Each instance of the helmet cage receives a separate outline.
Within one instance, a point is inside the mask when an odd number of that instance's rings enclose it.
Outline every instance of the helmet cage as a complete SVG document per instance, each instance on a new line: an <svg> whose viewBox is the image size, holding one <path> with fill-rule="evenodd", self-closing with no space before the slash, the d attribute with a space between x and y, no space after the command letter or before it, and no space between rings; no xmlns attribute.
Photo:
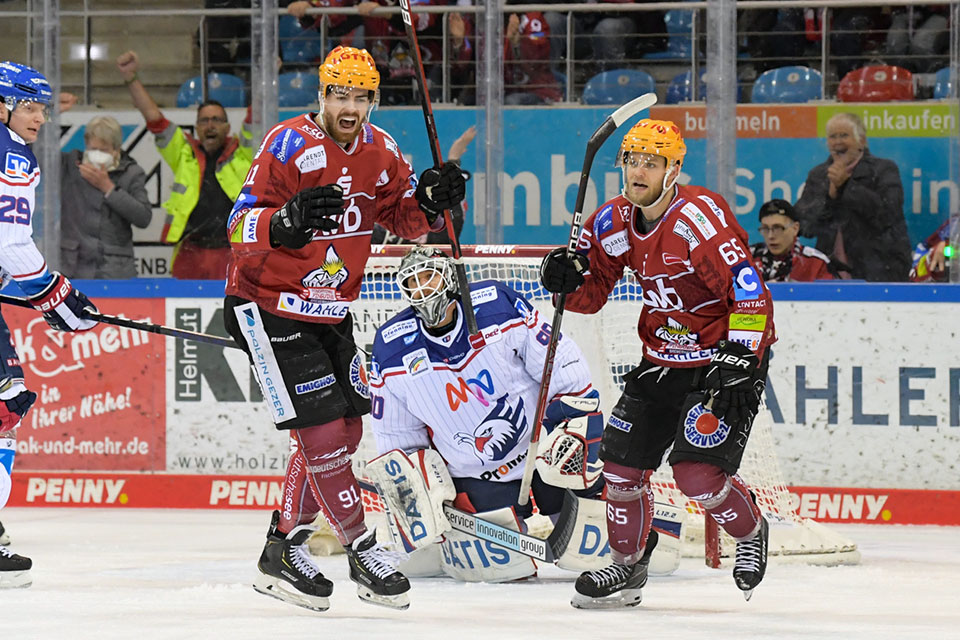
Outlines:
<svg viewBox="0 0 960 640"><path fill-rule="evenodd" d="M449 304L456 296L457 288L452 261L441 252L417 247L404 257L396 276L396 281L403 297L413 308L428 327L435 327L442 322Z"/></svg>

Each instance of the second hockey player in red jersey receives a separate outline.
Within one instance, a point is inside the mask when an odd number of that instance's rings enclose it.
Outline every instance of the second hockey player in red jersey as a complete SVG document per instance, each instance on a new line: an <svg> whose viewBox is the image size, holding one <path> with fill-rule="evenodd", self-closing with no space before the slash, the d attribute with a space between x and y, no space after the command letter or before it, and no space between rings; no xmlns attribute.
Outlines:
<svg viewBox="0 0 960 640"><path fill-rule="evenodd" d="M606 203L585 221L577 253L569 257L563 247L547 254L541 269L541 282L550 292L567 294L568 309L583 313L597 313L627 267L642 286L642 307L637 328L646 353L640 365L624 377L625 388L605 427L600 451L607 485L607 524L612 565L580 575L572 605L585 609L638 605L653 544L647 544L653 515L653 494L649 479L668 451L675 481L682 493L697 501L737 543L734 582L748 597L765 572L768 528L747 487L736 474L765 383L769 345L775 340L771 296L750 258L747 236L720 195L700 187L676 185L686 151L679 128L669 121L641 120L624 137L616 163L623 168L623 194Z"/></svg>
<svg viewBox="0 0 960 640"><path fill-rule="evenodd" d="M396 568L395 556L376 542L374 530L367 530L358 486L350 466L362 434L361 416L371 410L364 363L354 344L350 304L358 297L375 222L403 238L414 239L443 225L442 211L462 201L466 188L460 169L451 163L424 172L418 179L391 136L368 121L378 101L379 75L372 57L364 50L337 46L320 67L319 113L308 113L278 124L264 138L227 224L232 250L226 287L225 322L228 332L247 351L277 428L289 431L297 446L286 471L281 511L275 512L258 566L261 574L255 586L258 591L310 609L325 610L333 587L313 562L304 544L312 531L309 525L322 511L347 552L351 575L363 600L395 608L407 608L409 581Z"/></svg>

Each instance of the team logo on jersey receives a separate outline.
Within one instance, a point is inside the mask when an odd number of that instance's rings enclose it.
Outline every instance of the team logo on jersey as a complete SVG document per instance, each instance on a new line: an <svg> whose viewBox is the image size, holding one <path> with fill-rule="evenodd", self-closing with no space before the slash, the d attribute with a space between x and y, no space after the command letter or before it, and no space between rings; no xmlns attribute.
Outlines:
<svg viewBox="0 0 960 640"><path fill-rule="evenodd" d="M683 421L684 438L692 445L699 448L713 448L725 442L730 432L730 427L705 408L701 403L697 403L688 410Z"/></svg>
<svg viewBox="0 0 960 640"><path fill-rule="evenodd" d="M369 398L369 384L366 370L362 361L359 353L356 353L351 361L349 369L349 380L356 393L362 397Z"/></svg>
<svg viewBox="0 0 960 640"><path fill-rule="evenodd" d="M317 140L322 140L325 136L322 130L318 127L314 126L309 122L300 126L299 129L303 131L309 135L313 138Z"/></svg>
<svg viewBox="0 0 960 640"><path fill-rule="evenodd" d="M454 435L455 443L469 449L481 462L499 461L504 460L507 455L516 448L527 428L527 421L522 398L517 398L517 407L511 407L508 403L509 394L498 399L495 406L490 412L472 432L458 432Z"/></svg>
<svg viewBox="0 0 960 640"><path fill-rule="evenodd" d="M692 203L688 203L681 207L681 213L695 225L699 229L705 240L709 240L717 234L716 229L713 225L700 209Z"/></svg>
<svg viewBox="0 0 960 640"><path fill-rule="evenodd" d="M605 233L613 229L613 221L614 205L610 204L603 208L596 216L593 227L595 236L600 237Z"/></svg>
<svg viewBox="0 0 960 640"><path fill-rule="evenodd" d="M685 347L683 346L695 347L699 342L699 336L697 332L693 332L686 326L668 316L666 324L662 325L655 330L655 335L662 340L676 346Z"/></svg>
<svg viewBox="0 0 960 640"><path fill-rule="evenodd" d="M418 349L403 356L402 360L405 370L412 376L419 375L433 369L427 354L426 349Z"/></svg>
<svg viewBox="0 0 960 640"><path fill-rule="evenodd" d="M285 165L296 152L305 145L305 140L301 135L292 129L284 129L282 133L274 138L268 149L271 154L280 162Z"/></svg>
<svg viewBox="0 0 960 640"><path fill-rule="evenodd" d="M30 165L30 160L26 157L20 154L10 151L6 153L4 173L8 176L21 179L27 179L29 176L28 170Z"/></svg>
<svg viewBox="0 0 960 640"><path fill-rule="evenodd" d="M736 301L753 300L759 298L762 291L760 279L755 269L748 262L744 261L732 267L734 292Z"/></svg>
<svg viewBox="0 0 960 640"><path fill-rule="evenodd" d="M629 252L630 246L626 231L619 231L601 239L601 245L606 253L614 258Z"/></svg>
<svg viewBox="0 0 960 640"><path fill-rule="evenodd" d="M461 377L457 376L457 386L448 382L445 389L449 407L453 411L457 411L462 403L466 403L473 397L485 406L489 406L488 396L495 394L495 390L491 373L486 369L482 369L476 377L465 380Z"/></svg>
<svg viewBox="0 0 960 640"><path fill-rule="evenodd" d="M663 277L655 280L656 284L656 290L653 286L643 285L641 299L644 304L654 310L672 310L679 311L683 309L683 302L676 289L665 285Z"/></svg>
<svg viewBox="0 0 960 640"><path fill-rule="evenodd" d="M336 251L334 245L330 244L327 249L324 261L319 268L312 271L300 280L304 287L303 297L312 300L325 300L336 299L336 291L331 291L340 287L349 278L349 272L343 260Z"/></svg>

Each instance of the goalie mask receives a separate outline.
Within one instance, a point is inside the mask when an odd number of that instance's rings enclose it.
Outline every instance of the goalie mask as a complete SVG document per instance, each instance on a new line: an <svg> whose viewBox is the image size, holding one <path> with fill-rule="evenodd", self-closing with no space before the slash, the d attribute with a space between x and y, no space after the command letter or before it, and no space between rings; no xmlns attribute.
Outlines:
<svg viewBox="0 0 960 640"><path fill-rule="evenodd" d="M535 463L537 471L544 482L554 486L576 490L582 490L593 486L599 479L602 473L603 463L599 459L599 450L604 424L602 414L595 411L568 420L558 425L540 442Z"/></svg>
<svg viewBox="0 0 960 640"><path fill-rule="evenodd" d="M396 278L397 283L404 298L428 327L435 327L441 324L452 301L456 299L458 290L452 261L440 250L417 246L410 250L402 259Z"/></svg>

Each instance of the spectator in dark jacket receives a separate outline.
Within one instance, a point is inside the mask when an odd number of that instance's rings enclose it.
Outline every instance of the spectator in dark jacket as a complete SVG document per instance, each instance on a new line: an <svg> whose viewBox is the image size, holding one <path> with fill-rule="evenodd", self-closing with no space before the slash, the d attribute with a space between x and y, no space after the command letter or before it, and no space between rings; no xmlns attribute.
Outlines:
<svg viewBox="0 0 960 640"><path fill-rule="evenodd" d="M830 157L823 163L810 170L802 194L795 207L802 222L800 235L816 238L816 248L830 257L831 261L847 266L852 278L872 281L906 282L911 266L911 249L903 210L904 200L903 189L897 165L892 161L873 156L868 149L865 127L859 117L850 113L838 113L829 120L826 127Z"/></svg>
<svg viewBox="0 0 960 640"><path fill-rule="evenodd" d="M85 127L85 150L61 153L61 260L63 273L74 278L120 279L136 277L131 225L146 229L151 220L152 210L145 187L145 174L142 168L121 149L122 133L120 125L112 117L94 117Z"/></svg>

